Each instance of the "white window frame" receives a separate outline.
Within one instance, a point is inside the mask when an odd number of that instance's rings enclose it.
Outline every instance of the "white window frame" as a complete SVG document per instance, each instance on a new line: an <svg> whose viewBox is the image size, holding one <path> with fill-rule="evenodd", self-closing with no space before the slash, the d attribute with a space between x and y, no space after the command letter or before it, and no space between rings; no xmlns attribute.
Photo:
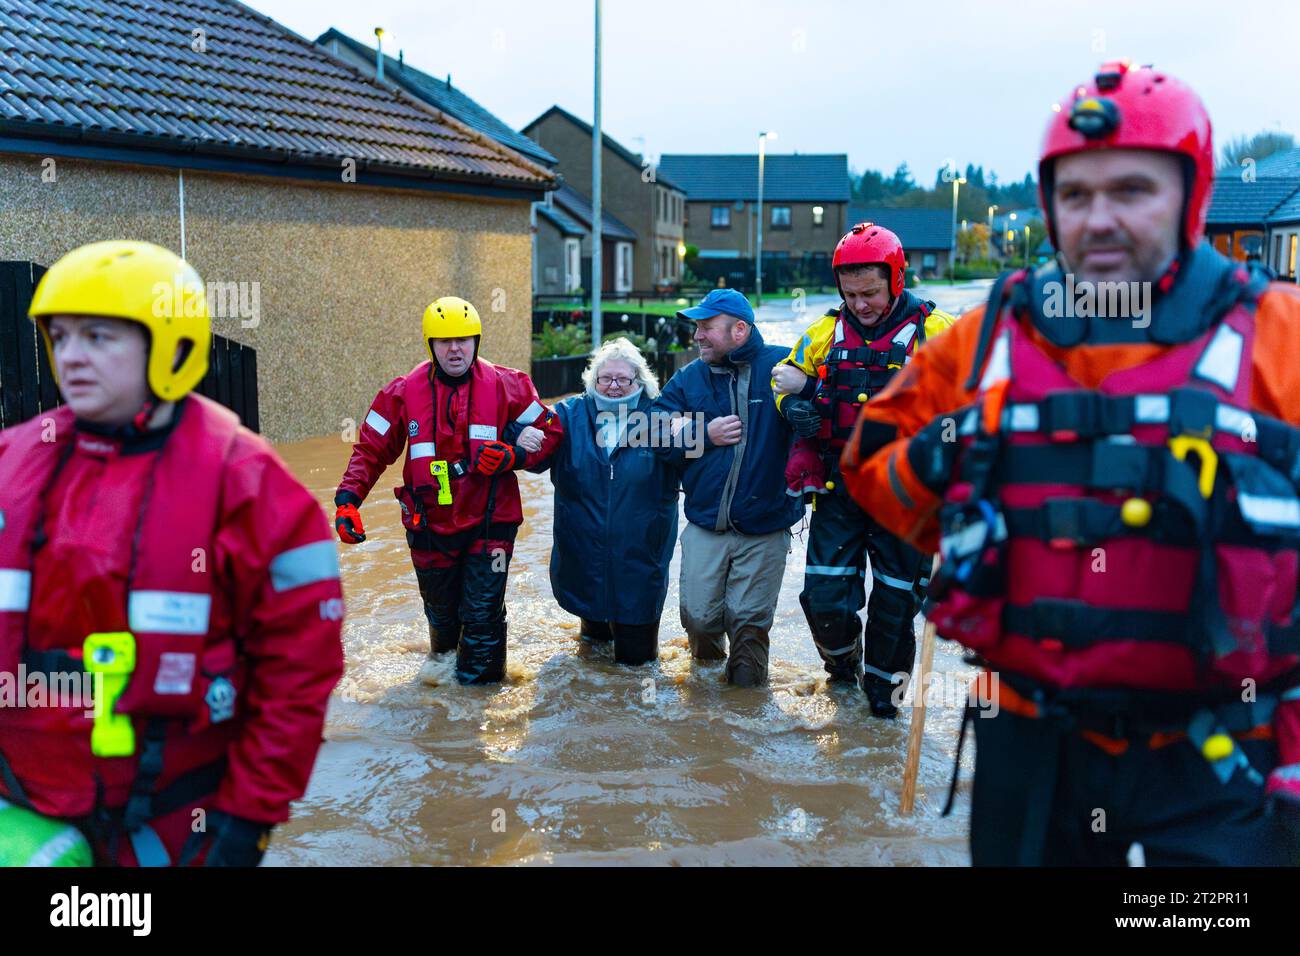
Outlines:
<svg viewBox="0 0 1300 956"><path fill-rule="evenodd" d="M632 288L632 243L618 242L615 248L615 283L614 292L629 292Z"/></svg>
<svg viewBox="0 0 1300 956"><path fill-rule="evenodd" d="M573 292L581 287L581 240L577 238L564 238L564 258L565 262L564 281L564 289L566 293Z"/></svg>

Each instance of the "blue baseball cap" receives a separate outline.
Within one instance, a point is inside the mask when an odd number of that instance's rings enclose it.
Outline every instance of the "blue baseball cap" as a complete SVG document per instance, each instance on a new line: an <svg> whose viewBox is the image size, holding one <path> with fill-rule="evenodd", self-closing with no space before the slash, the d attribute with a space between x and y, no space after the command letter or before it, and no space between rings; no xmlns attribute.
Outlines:
<svg viewBox="0 0 1300 956"><path fill-rule="evenodd" d="M713 318L718 315L725 314L743 320L751 325L755 323L754 312L746 296L734 289L724 288L711 290L697 306L679 311L676 316L694 321L701 321Z"/></svg>

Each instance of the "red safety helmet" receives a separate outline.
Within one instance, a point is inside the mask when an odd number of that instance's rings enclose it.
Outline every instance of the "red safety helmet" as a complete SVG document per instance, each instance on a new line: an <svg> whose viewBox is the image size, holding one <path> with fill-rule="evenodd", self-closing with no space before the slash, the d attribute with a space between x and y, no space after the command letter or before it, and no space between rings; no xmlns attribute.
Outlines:
<svg viewBox="0 0 1300 956"><path fill-rule="evenodd" d="M1214 172L1210 118L1197 94L1182 81L1148 67L1133 67L1126 60L1102 64L1091 84L1078 86L1063 103L1057 104L1044 136L1039 163L1039 196L1050 240L1056 245L1051 204L1053 163L1059 156L1098 149L1144 149L1171 152L1184 158L1186 174L1181 238L1189 249L1196 246L1203 237Z"/></svg>
<svg viewBox="0 0 1300 956"><path fill-rule="evenodd" d="M888 266L891 297L896 297L904 290L906 262L903 246L897 235L884 227L868 222L864 222L856 225L841 238L834 251L831 268L837 273L841 267L858 265L881 264Z"/></svg>

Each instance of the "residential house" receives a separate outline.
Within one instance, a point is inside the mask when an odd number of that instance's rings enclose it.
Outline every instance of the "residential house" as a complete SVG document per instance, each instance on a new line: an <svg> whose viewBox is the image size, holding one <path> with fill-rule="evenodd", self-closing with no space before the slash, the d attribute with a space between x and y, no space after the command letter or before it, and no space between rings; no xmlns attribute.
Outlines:
<svg viewBox="0 0 1300 956"><path fill-rule="evenodd" d="M602 133L602 207L634 233L635 244L632 250L631 289L648 291L675 287L680 284L685 193L670 177L639 154L630 151L609 136ZM592 127L559 106L554 106L523 128L523 132L560 160L558 168L566 183L588 198L592 179ZM607 292L631 291L617 288L617 259L612 269L609 262L602 261L602 289Z"/></svg>
<svg viewBox="0 0 1300 956"><path fill-rule="evenodd" d="M533 140L509 126L454 85L450 73L444 81L406 63L403 49L395 57L384 54L383 81L398 87L552 171L557 169L559 160ZM582 233L573 233L574 222L565 219L548 198L533 205L532 287L534 294L556 295L571 292L581 286L581 268L576 264L569 270L566 239L581 239ZM377 49L332 27L315 39L316 43L365 72L378 76Z"/></svg>
<svg viewBox="0 0 1300 956"><path fill-rule="evenodd" d="M907 259L909 274L924 278L946 275L954 246L951 212L946 210L913 208L894 208L854 205L849 207L849 228L860 222L873 222L891 230L898 235L903 244Z"/></svg>
<svg viewBox="0 0 1300 956"><path fill-rule="evenodd" d="M209 284L237 290L238 310L219 302L214 331L258 350L261 430L276 441L349 430L381 386L422 360L420 318L428 301L452 293L474 301L484 318L483 354L495 361L527 368L530 351L530 218L532 204L557 185L553 172L508 145L338 57L234 0L5 0L0 10L0 259L51 263L73 247L96 240L134 237L183 252Z"/></svg>
<svg viewBox="0 0 1300 956"><path fill-rule="evenodd" d="M1300 148L1261 159L1254 166L1216 176L1207 221L1207 236L1219 251L1240 261L1256 261L1268 267L1281 278L1300 282L1300 271L1296 268L1300 259Z"/></svg>
<svg viewBox="0 0 1300 956"><path fill-rule="evenodd" d="M851 192L846 155L771 154L764 156L763 227L764 269L769 268L769 260L801 262L826 270L835 245L850 225L848 208ZM699 248L699 259L755 259L757 244L758 155L666 154L660 158L660 172L684 188L687 196L686 242Z"/></svg>

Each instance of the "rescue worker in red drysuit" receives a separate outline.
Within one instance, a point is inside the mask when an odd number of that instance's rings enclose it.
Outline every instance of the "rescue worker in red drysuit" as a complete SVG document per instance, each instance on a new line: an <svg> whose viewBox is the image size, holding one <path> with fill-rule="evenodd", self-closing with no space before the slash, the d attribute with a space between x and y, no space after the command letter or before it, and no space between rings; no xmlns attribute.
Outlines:
<svg viewBox="0 0 1300 956"><path fill-rule="evenodd" d="M979 692L988 708L974 707L977 750L971 828L975 864L1223 864L1296 863L1300 797L1300 628L1296 612L1300 525L1300 369L1293 360L1300 334L1300 293L1224 257L1202 241L1213 178L1211 123L1196 93L1171 75L1111 62L1059 104L1049 123L1039 161L1041 203L1059 262L999 278L985 307L969 313L925 349L864 410L841 461L852 493L874 517L924 550L939 549L943 563L931 586L927 613L941 635L970 647L991 669ZM1102 300L1103 283L1122 284L1126 296Z"/></svg>
<svg viewBox="0 0 1300 956"><path fill-rule="evenodd" d="M99 865L257 865L273 826L288 819L290 803L304 794L321 741L327 701L343 669L337 547L320 506L263 439L242 428L233 412L191 392L207 370L211 336L202 283L192 267L169 251L146 243L113 241L83 246L60 259L43 277L30 303L65 404L0 432L0 672L43 676L51 692L101 668L126 674L125 690L108 699L109 678L95 688L100 715L78 695L44 706L0 706L0 797L39 813L71 822L87 836ZM112 740L99 734L115 723Z"/></svg>
<svg viewBox="0 0 1300 956"><path fill-rule="evenodd" d="M916 647L914 624L933 561L874 521L851 499L839 475L839 455L855 424L860 408L882 389L924 343L952 325L953 317L905 289L906 256L898 235L880 225L864 222L856 225L837 243L831 263L843 302L812 324L772 375L776 404L798 435L786 466L788 493L813 498L804 588L799 598L830 682L860 683L874 717L896 717L895 695L912 668ZM872 579L869 603L864 586L868 562ZM866 635L858 613L867 605Z"/></svg>
<svg viewBox="0 0 1300 956"><path fill-rule="evenodd" d="M452 296L432 302L423 316L423 336L431 357L381 390L371 405L335 498L337 533L346 544L366 539L358 509L384 470L406 450L402 485L395 489L429 626L431 655L456 650L456 679L464 685L500 682L505 674L507 630L505 599L508 566L517 530L523 519L516 470L545 461L557 447L562 433L559 418L541 402L527 374L480 359L481 319L471 303ZM527 425L536 430L520 437Z"/></svg>

